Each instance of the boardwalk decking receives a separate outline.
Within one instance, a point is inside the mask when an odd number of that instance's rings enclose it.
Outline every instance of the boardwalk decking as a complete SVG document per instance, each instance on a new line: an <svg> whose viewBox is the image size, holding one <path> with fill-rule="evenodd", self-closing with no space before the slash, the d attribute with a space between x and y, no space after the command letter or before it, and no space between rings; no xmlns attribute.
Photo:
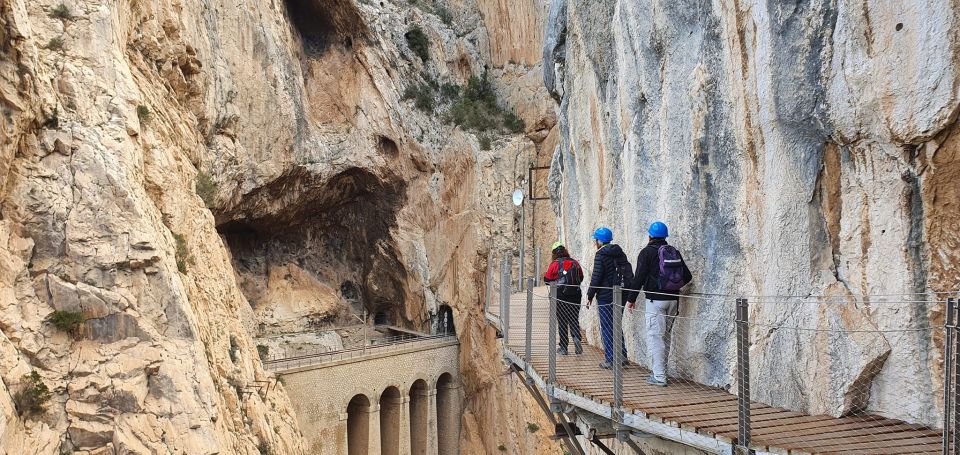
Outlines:
<svg viewBox="0 0 960 455"><path fill-rule="evenodd" d="M751 406L752 424L752 448L773 453L874 454L941 453L941 431L896 420L873 416L836 418L828 416L811 416L754 402ZM737 436L737 397L721 389L679 379L671 378L669 387L663 388L646 384L645 379L650 373L647 369L632 363L623 370L623 406L625 411L649 420L708 437L727 444L735 443ZM586 344L584 355L557 356L557 388L607 407L613 400L613 376L611 371L599 368L597 359L602 357L602 351ZM548 367L548 345L548 301L537 297L533 304L531 355L529 362L538 378L546 378ZM526 314L526 294L514 294L511 299L507 346L513 357L525 362ZM547 295L547 288L538 288L537 295Z"/></svg>

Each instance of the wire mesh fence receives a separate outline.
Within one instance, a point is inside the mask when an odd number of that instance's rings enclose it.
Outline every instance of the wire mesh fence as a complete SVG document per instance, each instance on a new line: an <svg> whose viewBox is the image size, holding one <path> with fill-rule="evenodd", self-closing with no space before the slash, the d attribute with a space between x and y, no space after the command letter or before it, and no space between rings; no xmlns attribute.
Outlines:
<svg viewBox="0 0 960 455"><path fill-rule="evenodd" d="M615 427L627 430L636 417L678 429L700 447L709 450L733 449L793 453L946 453L953 451L953 432L942 430L956 426L952 411L957 407L956 332L955 304L946 305L946 293L852 296L759 296L739 297L704 293L648 301L640 291L609 287L611 298L587 302L582 287L531 287L521 294L511 286L501 286L499 305L490 305L500 321L505 351L557 401L559 397L580 397L593 404L590 411L610 419ZM510 283L510 267L502 266L500 282ZM949 311L952 316L943 326L943 317Z"/></svg>

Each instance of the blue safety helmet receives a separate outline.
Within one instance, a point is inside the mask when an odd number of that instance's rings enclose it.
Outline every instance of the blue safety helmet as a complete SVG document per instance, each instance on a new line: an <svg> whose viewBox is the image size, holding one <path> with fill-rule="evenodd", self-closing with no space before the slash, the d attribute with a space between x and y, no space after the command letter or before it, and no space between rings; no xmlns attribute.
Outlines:
<svg viewBox="0 0 960 455"><path fill-rule="evenodd" d="M659 238L664 238L668 237L668 228L664 223L660 221L656 221L650 225L648 232L650 237Z"/></svg>
<svg viewBox="0 0 960 455"><path fill-rule="evenodd" d="M594 239L604 244L609 243L613 240L613 233L609 228L605 227L601 227L596 229L593 235Z"/></svg>

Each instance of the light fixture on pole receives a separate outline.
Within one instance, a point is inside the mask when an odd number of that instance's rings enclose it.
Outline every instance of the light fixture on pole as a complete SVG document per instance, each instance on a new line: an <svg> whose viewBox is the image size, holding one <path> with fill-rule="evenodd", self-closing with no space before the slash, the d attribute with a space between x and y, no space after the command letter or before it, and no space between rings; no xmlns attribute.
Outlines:
<svg viewBox="0 0 960 455"><path fill-rule="evenodd" d="M520 241L519 250L520 248L519 266L518 289L523 292L525 257L524 253L525 233L525 207L523 206L524 198L524 194L522 189L517 189L513 192L512 199L514 205L520 208L521 212L520 231Z"/></svg>

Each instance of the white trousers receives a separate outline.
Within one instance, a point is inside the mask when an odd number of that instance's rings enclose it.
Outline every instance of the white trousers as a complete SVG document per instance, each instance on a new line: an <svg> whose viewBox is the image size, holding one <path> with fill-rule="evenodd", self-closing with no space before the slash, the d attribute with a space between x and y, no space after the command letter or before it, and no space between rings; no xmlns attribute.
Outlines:
<svg viewBox="0 0 960 455"><path fill-rule="evenodd" d="M660 381L666 381L667 377L666 373L671 341L671 330L677 314L678 301L646 300L647 345L651 363L651 368L654 378Z"/></svg>

